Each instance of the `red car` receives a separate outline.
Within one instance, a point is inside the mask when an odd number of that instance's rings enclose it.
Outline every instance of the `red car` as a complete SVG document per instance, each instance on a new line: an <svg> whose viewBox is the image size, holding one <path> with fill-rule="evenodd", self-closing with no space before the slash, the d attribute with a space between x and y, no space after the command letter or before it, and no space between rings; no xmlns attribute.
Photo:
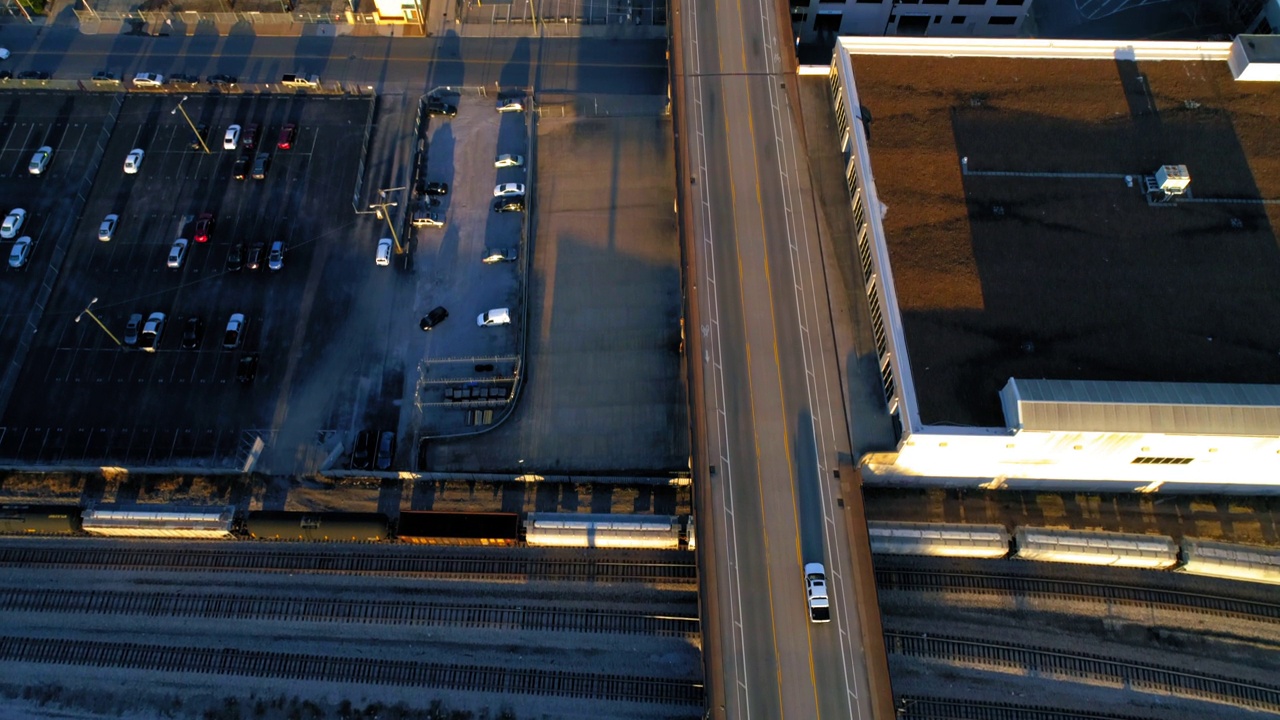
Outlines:
<svg viewBox="0 0 1280 720"><path fill-rule="evenodd" d="M280 133L277 145L278 150L287 150L291 148L296 135L296 126L290 123L283 126Z"/></svg>
<svg viewBox="0 0 1280 720"><path fill-rule="evenodd" d="M213 230L215 222L214 217L211 213L206 213L199 214L195 227L194 238L197 243L205 243L209 241L211 231Z"/></svg>

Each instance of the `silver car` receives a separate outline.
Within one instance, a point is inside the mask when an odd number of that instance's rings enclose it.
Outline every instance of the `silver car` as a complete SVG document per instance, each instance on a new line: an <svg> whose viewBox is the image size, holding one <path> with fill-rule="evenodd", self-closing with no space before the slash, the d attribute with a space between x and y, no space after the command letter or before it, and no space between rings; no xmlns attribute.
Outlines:
<svg viewBox="0 0 1280 720"><path fill-rule="evenodd" d="M33 155L29 164L29 173L32 175L41 175L47 168L51 159L52 150L52 146L42 146Z"/></svg>
<svg viewBox="0 0 1280 720"><path fill-rule="evenodd" d="M133 346L137 344L139 339L139 334L143 321L143 317L141 313L132 313L126 325L123 338L123 342L127 345Z"/></svg>
<svg viewBox="0 0 1280 720"><path fill-rule="evenodd" d="M98 240L104 242L110 241L113 237L118 221L118 214L107 214L100 225L98 233Z"/></svg>
<svg viewBox="0 0 1280 720"><path fill-rule="evenodd" d="M148 318L142 329L139 341L142 349L147 352L156 352L165 327L166 319L166 315L161 312L154 312Z"/></svg>
<svg viewBox="0 0 1280 720"><path fill-rule="evenodd" d="M27 213L24 209L19 208L15 208L6 216L0 226L0 237L7 239L15 238L24 225Z"/></svg>

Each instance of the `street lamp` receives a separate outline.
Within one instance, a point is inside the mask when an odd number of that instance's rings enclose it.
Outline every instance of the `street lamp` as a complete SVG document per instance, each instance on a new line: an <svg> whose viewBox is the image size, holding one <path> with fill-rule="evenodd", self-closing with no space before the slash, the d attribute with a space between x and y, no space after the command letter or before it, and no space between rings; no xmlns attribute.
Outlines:
<svg viewBox="0 0 1280 720"><path fill-rule="evenodd" d="M206 154L211 154L210 150L201 134L181 104L188 99L188 96L183 96L175 109L171 113L172 116L180 112L184 118Z"/></svg>
<svg viewBox="0 0 1280 720"><path fill-rule="evenodd" d="M387 200L387 194L391 192L405 190L405 187L381 189L378 193L382 201L375 203L371 203L369 206L379 218L385 220L391 234L396 254L404 254L406 251L399 238L391 219L388 208L398 206L397 202Z"/></svg>
<svg viewBox="0 0 1280 720"><path fill-rule="evenodd" d="M75 322L79 323L82 316L88 315L102 330L118 346L123 348L123 345L100 320L91 310L92 305L97 303L99 298L95 297L89 303L83 311L75 317Z"/></svg>

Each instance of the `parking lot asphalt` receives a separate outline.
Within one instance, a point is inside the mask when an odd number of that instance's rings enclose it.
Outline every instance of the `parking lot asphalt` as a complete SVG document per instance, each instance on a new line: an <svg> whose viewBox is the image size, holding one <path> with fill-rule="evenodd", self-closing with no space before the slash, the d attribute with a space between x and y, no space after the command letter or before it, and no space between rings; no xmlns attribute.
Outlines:
<svg viewBox="0 0 1280 720"><path fill-rule="evenodd" d="M35 245L26 267L12 268L3 263L4 278L0 285L0 347L7 349L1 354L0 377L15 363L20 364L27 349L28 323L38 319L49 294L43 287L49 280L45 271L57 245L71 235L79 201L78 195L89 188L82 169L95 162L102 133L113 111L114 99L106 96L88 96L73 104L60 95L37 92L10 93L3 98L3 120L0 124L0 192L5 200L0 215L6 215L16 207L27 211L26 222L17 236L31 236ZM43 174L32 177L27 168L34 152L43 145L57 148ZM0 239L0 249L6 262L14 241Z"/></svg>
<svg viewBox="0 0 1280 720"><path fill-rule="evenodd" d="M686 401L681 365L679 248L673 209L674 168L670 120L658 112L632 117L576 117L558 108L541 108L533 154L532 233L522 249L529 261L528 321L521 393L510 420L486 433L465 439L427 439L419 448L417 469L437 472L594 473L662 474L687 468L688 453ZM476 239L463 232L457 242L441 241L441 255L459 258L452 267L475 265ZM498 298L507 291L507 276L483 272L469 275L478 296ZM487 183L465 179L460 169L460 204L492 200L466 194ZM507 225L488 223L483 229L487 243L508 237ZM513 141L504 124L497 135L503 153ZM425 409L427 428L432 408Z"/></svg>
<svg viewBox="0 0 1280 720"><path fill-rule="evenodd" d="M0 462L66 467L199 468L235 472L252 456L255 472L296 475L345 465L358 431L397 432L393 470L653 473L682 468L688 454L679 363L679 270L670 192L669 124L658 112L630 118L583 118L552 107L539 134L534 113L497 113L493 90L472 88L444 97L459 107L458 117L421 119L418 93L311 98L302 95L173 93L75 94L11 92L0 147L0 185L27 211L36 249L27 267L7 272L0 337L6 342L11 391L0 422ZM230 123L259 125L259 146L273 155L265 179L234 180L232 169L243 149L222 150L222 135ZM436 208L444 227L410 227L418 178L451 186ZM286 244L282 270L233 268L228 257L234 246L269 248L276 239ZM122 345L130 315L167 315L156 353ZM385 268L374 263L378 240L392 232L370 207L382 201L407 251ZM494 186L500 183L525 184L531 212L494 213ZM49 171L37 179L25 174L31 151L47 142L56 148ZM246 328L236 348L222 347L229 317L243 313ZM510 325L478 327L476 316L496 307L510 310ZM435 306L446 306L450 316L430 333L419 329L419 319ZM238 362L250 354L260 358L253 382L237 381ZM217 219L208 242L195 242L195 223L204 212ZM112 239L100 242L97 229L108 213L120 216ZM292 149L274 147L285 122L298 126ZM136 147L146 151L138 173L124 173L125 157ZM166 262L176 238L189 240L180 268ZM192 148L194 125L208 125L207 152ZM487 430L470 439L419 442L420 438ZM202 333L186 348L183 328L198 317ZM494 167L499 154L523 156L520 167ZM515 259L483 263L492 250Z"/></svg>
<svg viewBox="0 0 1280 720"><path fill-rule="evenodd" d="M414 259L417 276L415 304L422 314L441 305L449 311L448 319L412 343L421 349L408 392L414 397L414 413L406 418L406 435L449 435L476 429L500 416L512 398L519 359L521 335L524 331L522 285L524 274L524 212L493 212L495 185L518 182L531 194L536 189L526 160L530 158L526 113L497 113L493 96L445 96L459 108L457 118L431 117L425 125L425 181L449 184L449 194L437 197L444 226L413 229ZM477 318L492 309L507 309L512 321L507 325L479 327ZM518 155L526 161L522 167L495 168L498 154ZM510 253L514 260L485 264L486 248ZM453 396L466 390L466 399L453 400Z"/></svg>
<svg viewBox="0 0 1280 720"><path fill-rule="evenodd" d="M180 95L130 95L119 108L115 125L101 148L102 161L86 199L60 198L64 190L34 194L46 205L61 202L61 219L70 233L66 257L56 272L57 288L44 311L4 415L0 456L21 461L58 464L187 465L233 468L243 463L248 441L261 435L271 446L299 399L296 379L312 375L325 346L339 338L358 348L362 337L341 338L362 273L351 271L365 251L351 244L352 227L365 219L352 213L351 199L371 98L310 99L275 96L222 97L192 93L182 106L192 122L208 124L210 154L188 148L195 134L177 107ZM239 152L221 149L223 130L231 123L260 123L259 145L273 155L265 180L233 180L232 166ZM234 243L270 245L278 239L287 245L282 270L228 270L227 256ZM131 314L166 313L167 323L155 354L117 345ZM51 180L81 178L95 169L58 145ZM246 315L246 329L238 348L224 350L224 330L233 312ZM237 383L236 364L247 352L261 355L254 382ZM209 242L195 243L193 221L206 211L218 219ZM51 256L37 252L22 281L34 284L49 272ZM188 253L180 269L165 266L171 245L179 236L189 239ZM182 348L185 321L198 316L205 327L194 349ZM98 226L108 212L120 215L115 235L108 243L97 240ZM285 122L298 124L292 149L276 150L277 133ZM124 159L134 147L146 151L137 175L124 174ZM49 96L68 109L101 100L96 97ZM79 314L94 297L93 313L116 339ZM18 111L14 121L39 124L43 117ZM82 132L99 139L102 120Z"/></svg>

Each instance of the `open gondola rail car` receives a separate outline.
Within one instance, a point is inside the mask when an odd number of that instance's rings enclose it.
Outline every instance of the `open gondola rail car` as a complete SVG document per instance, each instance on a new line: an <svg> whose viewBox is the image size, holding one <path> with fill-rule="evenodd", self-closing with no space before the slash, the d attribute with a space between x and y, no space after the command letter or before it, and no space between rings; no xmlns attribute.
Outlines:
<svg viewBox="0 0 1280 720"><path fill-rule="evenodd" d="M1276 584L1280 584L1280 548L1227 543L1198 538L1183 538L1181 545L1182 551L1182 565L1177 570L1188 573L1235 580Z"/></svg>
<svg viewBox="0 0 1280 720"><path fill-rule="evenodd" d="M335 542L376 542L386 540L389 536L389 520L383 513L341 512L253 511L249 513L244 525L246 533L253 539L288 541Z"/></svg>
<svg viewBox="0 0 1280 720"><path fill-rule="evenodd" d="M402 511L399 518L397 536L401 541L418 544L441 545L514 546L518 540L520 528L518 513L482 513L431 511Z"/></svg>
<svg viewBox="0 0 1280 720"><path fill-rule="evenodd" d="M183 538L192 539L223 539L232 537L235 509L231 506L198 507L166 505L102 505L83 511L82 526L85 532L96 535L115 537Z"/></svg>
<svg viewBox="0 0 1280 720"><path fill-rule="evenodd" d="M1014 536L1015 557L1019 559L1149 569L1169 569L1178 563L1178 546L1169 536L1109 532L1025 527L1017 530Z"/></svg>
<svg viewBox="0 0 1280 720"><path fill-rule="evenodd" d="M0 534L41 535L64 535L75 534L80 531L81 511L80 507L75 505L0 505Z"/></svg>
<svg viewBox="0 0 1280 720"><path fill-rule="evenodd" d="M1003 525L868 521L867 525L872 553L882 555L907 555L996 559L1009 555L1010 534Z"/></svg>

